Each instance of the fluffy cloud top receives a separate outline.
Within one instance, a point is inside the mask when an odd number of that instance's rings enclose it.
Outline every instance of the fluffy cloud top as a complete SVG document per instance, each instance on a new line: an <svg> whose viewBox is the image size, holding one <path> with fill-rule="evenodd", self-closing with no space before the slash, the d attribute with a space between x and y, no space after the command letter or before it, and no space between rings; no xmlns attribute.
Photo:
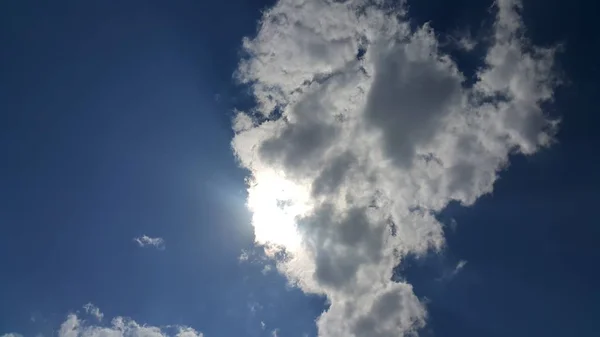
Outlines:
<svg viewBox="0 0 600 337"><path fill-rule="evenodd" d="M7 334L0 335L0 337L24 337L20 334L16 333L5 333Z"/></svg>
<svg viewBox="0 0 600 337"><path fill-rule="evenodd" d="M552 143L558 122L548 118L540 106L551 99L558 80L552 70L556 48L538 48L525 39L518 0L497 0L491 42L474 84L467 85L463 73L449 55L440 51L435 33L428 25L411 29L403 5L392 6L386 1L281 0L264 13L257 35L242 42L247 55L241 62L237 74L239 81L249 84L258 104L256 110L237 113L233 126L236 134L231 144L239 162L252 173L248 178L248 205L252 212L257 243L265 246L268 253L278 257L278 269L305 292L326 295L332 305L317 321L320 336L400 336L412 334L425 325L427 314L424 304L416 297L410 284L392 281L392 270L408 253L419 254L444 247L443 227L433 215L454 200L468 206L492 190L499 171L507 166L510 154L529 155Z"/></svg>
<svg viewBox="0 0 600 337"><path fill-rule="evenodd" d="M203 334L191 328L183 326L176 326L158 327L146 325L141 325L135 321L128 318L118 317L112 319L111 323L107 325L95 325L84 319L81 319L77 314L73 313L67 316L65 320L61 325L57 333L58 337L203 337ZM96 320L100 321L104 316L98 308L89 302L83 308L86 314L92 316ZM13 333L2 335L0 337L23 337L22 335Z"/></svg>
<svg viewBox="0 0 600 337"><path fill-rule="evenodd" d="M164 239L159 237L153 238L146 235L145 235L138 237L134 238L134 242L135 242L141 247L145 247L149 246L154 247L160 250L164 250L165 248L165 244Z"/></svg>

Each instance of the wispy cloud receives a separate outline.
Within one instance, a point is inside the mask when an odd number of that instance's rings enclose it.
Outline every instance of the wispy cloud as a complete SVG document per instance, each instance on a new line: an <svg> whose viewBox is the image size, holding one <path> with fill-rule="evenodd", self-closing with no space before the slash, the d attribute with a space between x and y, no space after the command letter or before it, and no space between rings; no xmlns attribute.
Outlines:
<svg viewBox="0 0 600 337"><path fill-rule="evenodd" d="M86 313L93 316L99 321L103 320L104 314L99 310L100 309L91 303L88 303L83 306L83 307Z"/></svg>
<svg viewBox="0 0 600 337"><path fill-rule="evenodd" d="M156 248L160 250L164 250L165 248L165 243L163 238L157 237L153 238L146 235L145 235L138 237L134 238L134 242L136 242L140 247L144 247L151 246Z"/></svg>
<svg viewBox="0 0 600 337"><path fill-rule="evenodd" d="M462 260L458 262L458 263L451 274L455 275L463 269L467 263L467 261L466 260Z"/></svg>
<svg viewBox="0 0 600 337"><path fill-rule="evenodd" d="M441 277L436 280L441 281L449 281L453 279L467 264L467 260L460 260L456 265L454 268L450 268L446 271L445 271Z"/></svg>
<svg viewBox="0 0 600 337"><path fill-rule="evenodd" d="M552 101L558 80L552 68L557 48L543 48L531 45L524 35L518 0L495 0L494 26L483 61L472 84L467 84L463 69L437 47L441 44L431 26L412 27L405 8L399 4L395 12L383 1L349 0L345 2L281 0L263 14L257 36L242 41L246 55L240 63L236 78L249 85L258 104L255 110L238 113L234 121L232 146L241 165L249 170L248 199L257 243L276 259L279 271L305 292L326 295L332 304L317 320L319 336L402 336L412 334L426 324L427 311L408 283L391 281L393 268L408 254L422 254L445 246L442 224L433 216L453 200L471 206L479 197L492 191L499 171L506 167L511 154L530 155L551 144L559 123L543 113L543 103ZM465 267L459 263L456 272Z"/></svg>

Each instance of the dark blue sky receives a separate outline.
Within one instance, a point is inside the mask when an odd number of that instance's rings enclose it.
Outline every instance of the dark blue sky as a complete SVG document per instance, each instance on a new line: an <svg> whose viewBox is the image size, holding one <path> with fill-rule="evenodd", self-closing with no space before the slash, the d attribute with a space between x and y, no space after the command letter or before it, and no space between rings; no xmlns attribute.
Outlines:
<svg viewBox="0 0 600 337"><path fill-rule="evenodd" d="M325 307L322 299L304 296L299 290L288 289L284 278L273 273L261 274L262 264L239 264L240 251L252 247L251 219L245 208L244 172L237 167L230 150L232 107L247 104L243 89L234 85L231 75L237 65L241 38L254 33L261 10L270 2L240 1L19 1L0 3L0 259L0 332L52 335L68 313L91 301L109 317L124 315L152 325L187 324L210 336L266 336L259 322L281 329L280 336L297 336L316 332L313 321ZM448 336L595 336L594 322L600 315L600 289L598 279L600 226L596 218L600 170L597 102L600 40L595 20L600 5L585 1L525 1L525 22L533 42L544 44L563 42L565 49L558 63L568 82L559 90L549 112L563 119L557 145L530 158L516 156L492 193L467 209L454 204L438 216L445 221L456 220L457 228L447 233L448 245L443 255L413 260L402 269L418 296L429 298L430 321L423 335ZM465 24L479 25L489 5L486 1L414 1L410 11L417 22L432 21L433 28L447 32ZM131 239L142 234L164 237L167 250L139 249ZM447 283L435 280L459 260L469 261L463 270ZM261 306L255 313L249 309L257 303Z"/></svg>

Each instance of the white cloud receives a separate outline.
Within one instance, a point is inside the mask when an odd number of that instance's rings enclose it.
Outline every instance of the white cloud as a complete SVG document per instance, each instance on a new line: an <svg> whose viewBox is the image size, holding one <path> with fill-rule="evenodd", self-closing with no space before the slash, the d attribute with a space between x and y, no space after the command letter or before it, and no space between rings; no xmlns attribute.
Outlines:
<svg viewBox="0 0 600 337"><path fill-rule="evenodd" d="M449 281L453 279L466 265L468 261L464 260L460 260L456 265L454 268L449 269L445 271L441 277L436 280L440 281Z"/></svg>
<svg viewBox="0 0 600 337"><path fill-rule="evenodd" d="M238 258L239 262L243 262L248 261L249 257L249 255L247 251L242 251L241 255Z"/></svg>
<svg viewBox="0 0 600 337"><path fill-rule="evenodd" d="M271 265L265 265L261 271L262 274L265 275L269 273L272 269Z"/></svg>
<svg viewBox="0 0 600 337"><path fill-rule="evenodd" d="M100 309L91 303L88 303L83 306L83 307L86 313L93 316L94 317L99 321L103 320L104 314L99 310Z"/></svg>
<svg viewBox="0 0 600 337"><path fill-rule="evenodd" d="M462 260L458 262L453 272L453 275L455 275L463 269L467 263L467 261L466 260Z"/></svg>
<svg viewBox="0 0 600 337"><path fill-rule="evenodd" d="M203 334L191 328L180 326L164 328L146 325L142 325L130 319L122 317L117 317L112 320L110 325L103 326L90 324L86 321L80 319L76 314L70 314L62 324L58 332L58 337L202 337Z"/></svg>
<svg viewBox="0 0 600 337"><path fill-rule="evenodd" d="M523 36L523 24L516 9L521 3L516 0L498 0L492 41L474 85L467 87L462 72L449 56L440 52L436 35L428 25L411 29L402 6L392 9L381 0L329 1L281 0L264 14L256 37L243 40L247 57L241 61L236 78L250 85L258 104L257 111L240 112L234 122L233 149L242 166L250 170L248 207L252 210L256 241L274 257L283 245L288 252L278 255L278 269L305 292L326 295L332 305L317 321L319 336L400 336L412 334L426 324L426 306L416 297L410 284L392 281L392 270L407 253L419 254L444 247L443 226L433 216L453 200L469 206L481 196L492 191L498 172L508 164L510 153L530 155L551 144L558 122L547 118L540 105L552 99L557 80L552 70L555 50L532 46ZM261 123L251 117L255 112L271 119ZM273 117L274 110L281 114L280 118Z"/></svg>
<svg viewBox="0 0 600 337"><path fill-rule="evenodd" d="M24 337L20 334L16 333L5 333L7 334L0 335L0 337Z"/></svg>
<svg viewBox="0 0 600 337"><path fill-rule="evenodd" d="M141 247L152 246L160 250L164 250L165 248L165 244L164 239L159 237L153 238L146 235L145 235L138 237L134 238L134 241Z"/></svg>
<svg viewBox="0 0 600 337"><path fill-rule="evenodd" d="M184 326L173 326L159 327L140 324L133 320L123 317L117 317L113 319L110 324L104 325L96 325L80 318L73 313L68 315L58 330L58 337L203 337L202 333L197 331L192 328ZM88 302L84 307L86 313L95 316L96 320L100 320L103 316L99 309ZM10 334L0 335L2 337L23 337L22 335L14 333L8 333Z"/></svg>

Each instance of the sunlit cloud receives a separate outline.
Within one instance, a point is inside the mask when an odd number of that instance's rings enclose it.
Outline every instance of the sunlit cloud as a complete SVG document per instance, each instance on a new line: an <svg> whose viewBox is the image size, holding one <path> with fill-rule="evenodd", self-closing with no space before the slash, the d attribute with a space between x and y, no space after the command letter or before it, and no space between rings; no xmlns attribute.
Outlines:
<svg viewBox="0 0 600 337"><path fill-rule="evenodd" d="M393 269L408 254L418 255L442 249L445 244L443 226L434 216L453 200L471 206L479 197L492 191L499 171L507 166L510 154L530 155L552 144L559 123L543 112L541 104L552 100L558 79L553 70L555 48L534 47L524 37L523 24L519 14L520 0L496 0L494 26L487 51L472 85L452 58L440 50L438 37L430 26L411 27L403 4L393 8L380 1L315 1L281 0L264 13L256 36L243 40L245 55L236 74L238 80L249 85L258 104L254 110L236 112L232 148L242 166L249 170L247 207L252 211L256 243L276 259L278 270L303 291L327 296L331 307L316 320L320 336L401 336L416 332L426 324L427 306L414 294L411 284L392 281ZM479 42L465 36L456 47L468 52ZM457 265L456 273L465 266Z"/></svg>

